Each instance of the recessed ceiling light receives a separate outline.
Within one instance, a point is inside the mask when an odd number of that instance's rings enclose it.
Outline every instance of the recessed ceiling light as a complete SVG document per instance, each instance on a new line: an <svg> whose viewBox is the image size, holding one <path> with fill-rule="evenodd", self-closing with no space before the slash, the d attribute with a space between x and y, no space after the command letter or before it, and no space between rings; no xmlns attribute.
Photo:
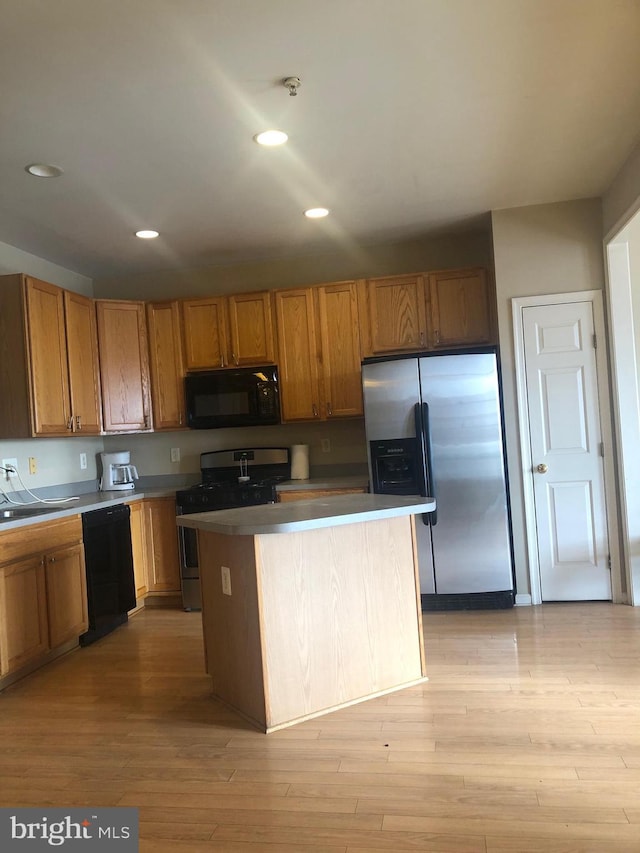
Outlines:
<svg viewBox="0 0 640 853"><path fill-rule="evenodd" d="M318 207L305 210L304 215L309 218L313 219L326 217L329 213L329 209L322 207Z"/></svg>
<svg viewBox="0 0 640 853"><path fill-rule="evenodd" d="M136 232L136 237L143 239L153 239L159 237L159 232L152 230L141 230Z"/></svg>
<svg viewBox="0 0 640 853"><path fill-rule="evenodd" d="M53 178L61 176L63 174L63 170L59 167L54 165L48 164L34 163L25 167L25 170L29 173L34 176L46 178Z"/></svg>
<svg viewBox="0 0 640 853"><path fill-rule="evenodd" d="M253 139L259 144L265 146L276 146L284 144L288 140L288 136L285 132L277 130L267 130L256 135Z"/></svg>

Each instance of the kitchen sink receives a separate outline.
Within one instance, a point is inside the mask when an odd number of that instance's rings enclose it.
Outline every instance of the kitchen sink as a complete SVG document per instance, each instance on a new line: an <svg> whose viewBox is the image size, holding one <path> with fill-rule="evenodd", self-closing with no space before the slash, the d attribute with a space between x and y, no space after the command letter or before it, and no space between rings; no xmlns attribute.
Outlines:
<svg viewBox="0 0 640 853"><path fill-rule="evenodd" d="M13 506L15 507L0 508L0 522L27 518L53 512L60 508L54 507L45 507L27 506L21 507Z"/></svg>

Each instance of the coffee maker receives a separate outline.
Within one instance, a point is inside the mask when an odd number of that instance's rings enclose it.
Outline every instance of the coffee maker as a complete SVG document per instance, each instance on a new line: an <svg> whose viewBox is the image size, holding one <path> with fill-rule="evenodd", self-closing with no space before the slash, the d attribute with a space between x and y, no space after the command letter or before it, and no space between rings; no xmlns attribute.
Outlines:
<svg viewBox="0 0 640 853"><path fill-rule="evenodd" d="M138 475L136 467L130 464L130 451L123 451L111 453L101 453L102 475L99 485L100 491L108 491L133 490L135 486L134 480L138 479Z"/></svg>

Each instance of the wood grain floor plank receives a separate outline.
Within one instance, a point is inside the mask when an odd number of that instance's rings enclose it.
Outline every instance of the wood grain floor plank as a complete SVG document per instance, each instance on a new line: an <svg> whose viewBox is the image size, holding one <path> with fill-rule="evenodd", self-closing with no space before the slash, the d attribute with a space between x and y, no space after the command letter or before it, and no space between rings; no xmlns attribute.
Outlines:
<svg viewBox="0 0 640 853"><path fill-rule="evenodd" d="M0 803L10 805L131 805L140 808L141 850L153 853L370 853L375 850L510 853L640 853L640 614L631 608L604 604L567 604L489 612L430 613L423 616L429 682L265 736L212 699L203 661L200 616L171 610L143 611L122 628L92 646L67 655L0 694Z"/></svg>

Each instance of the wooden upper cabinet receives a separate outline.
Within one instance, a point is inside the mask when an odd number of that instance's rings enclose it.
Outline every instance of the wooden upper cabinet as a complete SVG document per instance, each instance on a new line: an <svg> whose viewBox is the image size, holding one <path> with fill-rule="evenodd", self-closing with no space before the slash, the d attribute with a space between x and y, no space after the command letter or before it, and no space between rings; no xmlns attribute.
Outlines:
<svg viewBox="0 0 640 853"><path fill-rule="evenodd" d="M491 298L491 294L486 270L479 268L458 270L449 270L429 274L431 341L432 348L442 348L494 342Z"/></svg>
<svg viewBox="0 0 640 853"><path fill-rule="evenodd" d="M183 318L185 363L186 370L216 369L228 366L228 329L226 296L181 300Z"/></svg>
<svg viewBox="0 0 640 853"><path fill-rule="evenodd" d="M99 434L101 426L95 314L93 300L43 281L18 274L0 277L0 392L8 404L0 408L0 437L9 438L48 436L65 436L78 433Z"/></svg>
<svg viewBox="0 0 640 853"><path fill-rule="evenodd" d="M67 349L72 421L73 431L96 436L101 432L101 419L99 365L96 318L94 301L77 293L64 290L65 321L67 336Z"/></svg>
<svg viewBox="0 0 640 853"><path fill-rule="evenodd" d="M369 279L366 283L366 302L368 309L368 346L363 349L371 355L408 351L417 351L427 346L427 328L426 313L427 293L423 274Z"/></svg>
<svg viewBox="0 0 640 853"><path fill-rule="evenodd" d="M258 292L233 295L228 297L229 322L231 351L230 356L230 363L239 366L247 366L273 363L275 359L275 348L271 304L271 295L267 292Z"/></svg>
<svg viewBox="0 0 640 853"><path fill-rule="evenodd" d="M145 306L143 302L110 300L96 300L103 407L103 423L105 432L123 432L151 430L148 353L146 327Z"/></svg>
<svg viewBox="0 0 640 853"><path fill-rule="evenodd" d="M64 293L61 288L36 279L26 278L25 288L33 412L33 430L35 435L65 435L71 433L72 423L64 311Z"/></svg>
<svg viewBox="0 0 640 853"><path fill-rule="evenodd" d="M323 285L315 288L318 299L318 313L321 342L321 367L324 413L327 419L363 415L363 409L357 291L355 281Z"/></svg>
<svg viewBox="0 0 640 853"><path fill-rule="evenodd" d="M185 370L198 370L257 365L273 363L275 359L275 347L271 296L270 292L252 292L226 296L181 300L184 331Z"/></svg>
<svg viewBox="0 0 640 853"><path fill-rule="evenodd" d="M154 430L174 430L184 427L186 420L184 390L184 368L179 305L177 301L171 302L151 302L146 305L149 342L150 368Z"/></svg>
<svg viewBox="0 0 640 853"><path fill-rule="evenodd" d="M317 350L313 292L311 288L277 291L275 295L278 347L278 359L282 421L314 420L320 417L320 401L318 375L318 354Z"/></svg>

